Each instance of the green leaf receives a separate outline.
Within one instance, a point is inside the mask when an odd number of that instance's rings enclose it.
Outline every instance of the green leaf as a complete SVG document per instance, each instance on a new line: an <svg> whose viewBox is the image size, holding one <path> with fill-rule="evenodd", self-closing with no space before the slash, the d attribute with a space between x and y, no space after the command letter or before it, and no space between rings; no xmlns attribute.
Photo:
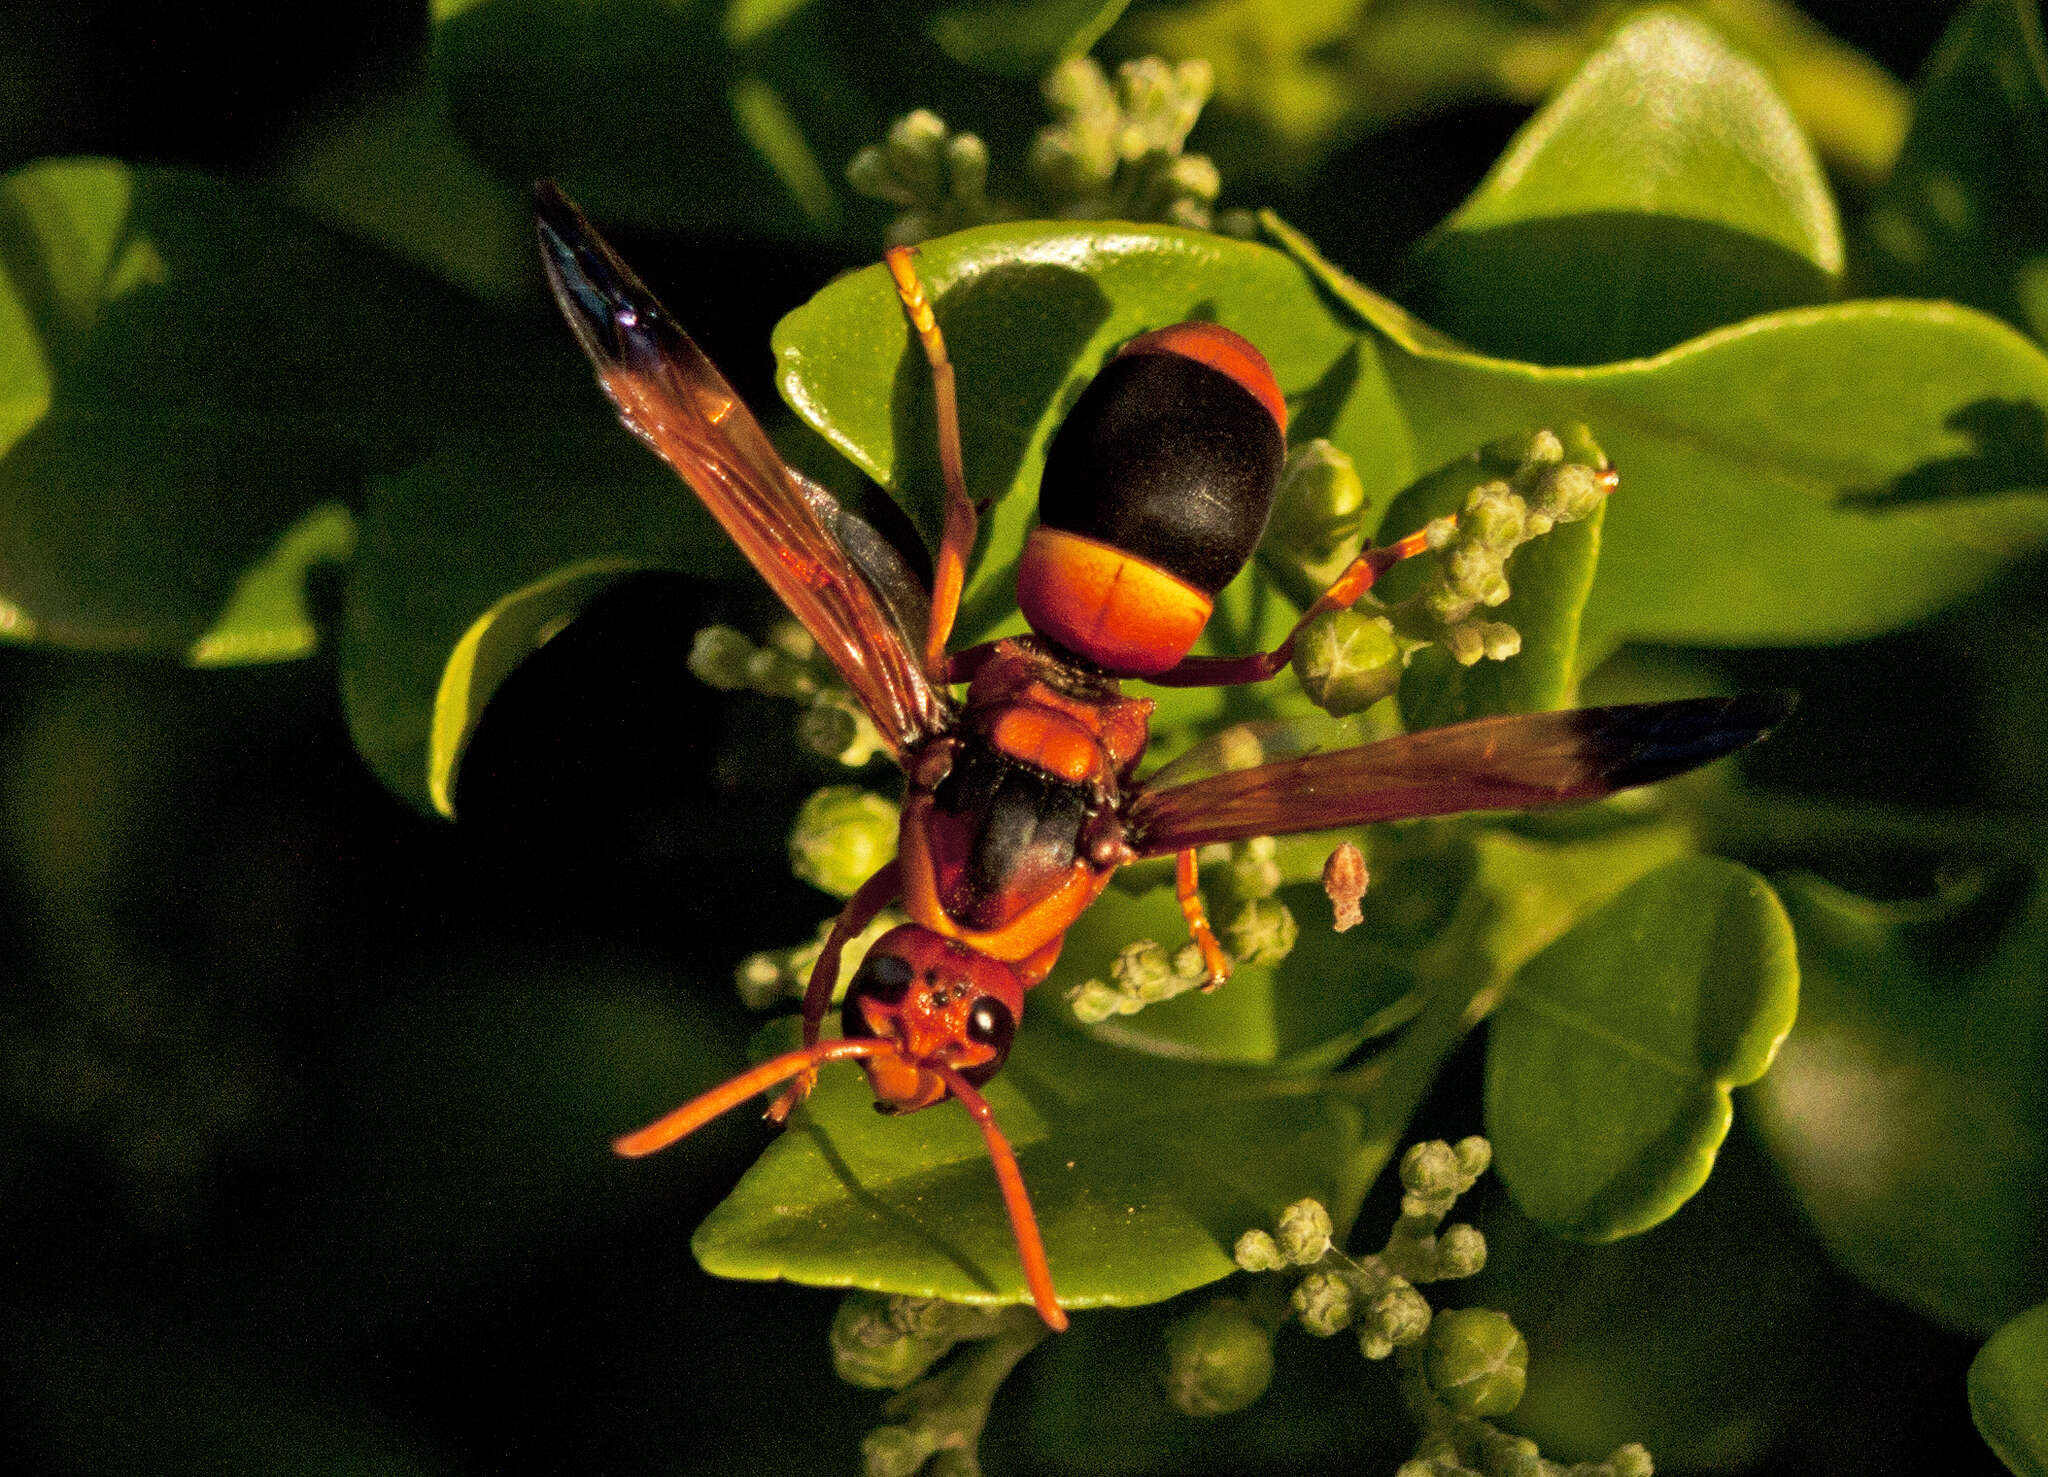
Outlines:
<svg viewBox="0 0 2048 1477"><path fill-rule="evenodd" d="M733 6L722 23L715 5L652 0L444 0L436 8L432 52L433 73L449 97L457 130L483 163L510 181L552 176L597 219L688 232L803 239L838 231L845 208L839 171L860 145L880 136L886 121L857 84L862 72L850 64L812 6Z"/></svg>
<svg viewBox="0 0 2048 1477"><path fill-rule="evenodd" d="M345 710L358 748L388 786L424 811L453 817L460 762L487 701L521 661L620 577L647 569L723 575L741 570L741 558L689 490L606 415L596 390L565 390L584 408L516 433L450 435L424 462L374 485L363 523L357 566L347 592L341 652L341 679Z"/></svg>
<svg viewBox="0 0 2048 1477"><path fill-rule="evenodd" d="M1794 1020L1798 978L1790 924L1770 887L1748 870L1716 858L1696 857L1672 863L1635 883L1520 969L1492 1023L1487 1057L1486 1120L1501 1177L1525 1213L1562 1234L1597 1242L1634 1234L1668 1217L1704 1183L1733 1118L1731 1090L1761 1076Z"/></svg>
<svg viewBox="0 0 2048 1477"><path fill-rule="evenodd" d="M2008 1468L2019 1477L2044 1477L2048 1472L2048 1303L2043 1303L2012 1319L1997 1331L1972 1362L1968 1377L1969 1404L1977 1428Z"/></svg>
<svg viewBox="0 0 2048 1477"><path fill-rule="evenodd" d="M423 75L362 99L346 111L323 117L276 168L276 184L294 204L316 218L363 237L484 299L511 301L538 291L539 279L527 187L513 185L486 172L455 133L448 99L431 77Z"/></svg>
<svg viewBox="0 0 2048 1477"><path fill-rule="evenodd" d="M2037 1299L2048 1276L2048 1213L2038 1189L2048 1171L2048 1113L2040 1089L2048 1053L2048 1019L2041 1010L2040 981L2048 967L2048 904L2032 871L1980 878L1974 891L1919 905L1870 903L1812 878L1788 879L1784 895L1799 936L1804 988L1800 1022L1753 1100L1758 1130L1831 1252L1864 1282L1946 1324L1987 1333Z"/></svg>
<svg viewBox="0 0 2048 1477"><path fill-rule="evenodd" d="M986 1094L1017 1155L1034 1204L1061 1301L1072 1308L1155 1302L1229 1275L1234 1238L1301 1196L1335 1197L1338 1173L1360 1141L1360 1111L1271 1074L1176 1062L1106 1047L1045 1020L1043 1009L1026 1025L1008 1066ZM898 1118L878 1118L863 1076L843 1066L824 1072L806 1107L692 1238L698 1261L714 1275L938 1296L969 1303L1018 1302L1027 1297L1015 1245L980 1134L964 1113L950 1104Z"/></svg>
<svg viewBox="0 0 2048 1477"><path fill-rule="evenodd" d="M1623 478L1604 521L1601 575L1585 613L1581 642L1587 668L1625 638L1684 645L1838 642L1889 629L1936 610L2048 541L2048 355L2001 323L1967 308L1935 303L1855 302L1775 313L1703 336L1650 358L1586 368L1549 368L1460 351L1333 267L1302 237L1268 215L1265 223L1330 290L1387 339L1381 359L1420 463L1437 464L1528 426L1582 420L1593 425Z"/></svg>
<svg viewBox="0 0 2048 1477"><path fill-rule="evenodd" d="M312 566L345 560L351 540L348 513L369 474L404 465L450 420L526 419L529 404L501 325L461 293L394 264L241 187L201 176L93 159L32 164L0 182L0 330L0 393L0 635L73 647L155 651L209 664L304 655L315 641L302 587Z"/></svg>
<svg viewBox="0 0 2048 1477"><path fill-rule="evenodd" d="M1515 627L1522 637L1521 651L1504 661L1485 660L1464 668L1438 645L1415 652L1398 693L1403 725L1412 731L1495 714L1554 710L1568 705L1577 686L1580 625L1598 565L1606 507L1605 502L1588 518L1556 528L1518 549L1508 563L1511 597L1487 616ZM1461 475L1426 477L1394 501L1382 525L1391 537L1422 527L1432 519L1461 511L1467 492L1493 474L1481 471L1475 457L1453 465ZM1385 598L1398 601L1419 581L1419 572L1398 567L1382 585Z"/></svg>
<svg viewBox="0 0 2048 1477"><path fill-rule="evenodd" d="M1411 300L1430 321L1489 353L1548 364L1591 364L1655 353L1708 330L1765 312L1830 298L1844 258L1839 226L1824 174L1797 122L1758 67L1729 49L1712 30L1681 12L1655 10L1626 24L1522 130L1477 190L1418 251Z"/></svg>
<svg viewBox="0 0 2048 1477"><path fill-rule="evenodd" d="M1913 123L1895 170L1873 203L1864 225L1865 273L1877 290L1955 299L1999 315L2039 337L2048 336L2048 53L2035 0L1977 0L1957 15L1919 80Z"/></svg>
<svg viewBox="0 0 2048 1477"><path fill-rule="evenodd" d="M1127 8L1131 0L985 0L981 4L956 6L939 12L929 23L933 39L952 60L984 70L1035 79L1063 58L1086 54Z"/></svg>

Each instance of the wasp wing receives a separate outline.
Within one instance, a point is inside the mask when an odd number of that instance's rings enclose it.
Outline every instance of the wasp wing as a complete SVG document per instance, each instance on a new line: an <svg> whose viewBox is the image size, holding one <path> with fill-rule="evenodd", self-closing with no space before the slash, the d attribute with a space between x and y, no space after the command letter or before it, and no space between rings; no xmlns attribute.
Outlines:
<svg viewBox="0 0 2048 1477"><path fill-rule="evenodd" d="M1472 811L1535 809L1581 802L1684 772L1754 742L1789 714L1796 700L1790 693L1767 693L1487 718L1395 737L1381 742L1232 770L1163 789L1141 789L1124 810L1128 839L1142 856L1161 855L1214 842Z"/></svg>
<svg viewBox="0 0 2048 1477"><path fill-rule="evenodd" d="M732 387L577 208L551 183L536 189L536 216L544 266L555 298L625 424L682 476L837 669L900 760L918 740L949 727L952 703L927 677L920 654L930 599L878 534L820 487L788 467Z"/></svg>

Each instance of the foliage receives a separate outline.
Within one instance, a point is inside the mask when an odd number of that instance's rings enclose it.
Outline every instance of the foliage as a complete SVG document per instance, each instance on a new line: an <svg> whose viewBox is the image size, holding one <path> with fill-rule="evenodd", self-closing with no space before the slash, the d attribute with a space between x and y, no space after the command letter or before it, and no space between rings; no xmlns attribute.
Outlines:
<svg viewBox="0 0 2048 1477"><path fill-rule="evenodd" d="M560 1394L504 1416L541 1455L607 1471L851 1461L862 1428L870 1471L969 1470L985 1428L991 1466L1136 1472L1418 1461L1520 1470L1543 1448L1620 1470L1735 1470L1821 1449L1881 1471L1884 1371L1923 1347L1955 1409L1970 1336L1969 1407L2012 1471L2042 1471L2043 1095L2040 555L2048 540L2048 313L2041 274L2048 70L2031 0L1976 0L1959 11L1914 93L1779 0L1637 9L1588 4L999 0L872 9L823 0L438 0L422 47L236 172L161 160L135 141L95 158L33 118L0 183L0 632L15 709L2 764L22 991L0 1018L1 1106L29 1316L0 1346L38 1450L115 1471L171 1449L210 1465L438 1468L450 1306L517 1321L520 1278L625 1243L585 1276L612 1317ZM978 1132L951 1108L883 1121L853 1075L832 1073L759 1157L722 1127L640 1179L603 1155L604 1139L732 1070L751 1031L724 986L736 964L754 1006L799 988L820 895L845 896L895 843L874 734L692 500L615 426L537 290L522 192L546 173L622 237L807 471L931 543L940 512L930 380L876 251L910 236L959 372L969 487L986 505L961 638L1019 630L1011 589L1049 436L1092 372L1133 333L1195 316L1252 336L1289 399L1297 476L1255 564L1223 597L1203 650L1270 648L1350 553L1462 511L1464 530L1316 634L1318 712L1300 682L1158 692L1154 754L1166 760L1247 719L1334 744L1463 718L1769 683L1804 688L1805 709L1744 778L1731 765L1576 815L1436 821L1236 846L1205 874L1240 970L1200 995L1165 871L1133 866L1075 928L988 1097L1020 1157L1064 1301L1134 1310L1048 1341L1016 1308L1023 1281ZM1472 1190L1491 1260L1478 1292L1518 1328L1414 1313L1421 1264L1350 1255L1415 1127L1455 1139L1484 1124L1502 1188ZM1473 98L1544 102L1480 179L1424 165L1413 194L1462 202L1426 232L1360 161L1402 157L1404 130ZM847 1290L830 1349L854 1384L900 1391L880 1413L823 1378L822 1306L711 1282L679 1262L678 1215L705 1270ZM1381 1395L1271 1332L1288 1315L1332 1332L1344 1312L1407 1376ZM1287 1306L1277 1317L1237 1238L1290 1207ZM1347 840L1370 876L1356 928L1329 929L1324 859ZM668 703L644 761L603 717L621 689ZM1399 1396L1425 1440L1381 1438L1360 1402ZM608 1397L627 1340L648 1363L621 1423ZM1609 471L1571 521L1554 469ZM1907 1331L1822 1351L1829 1318ZM414 1371L401 1391L341 1373L390 1358ZM357 780L338 723L409 816Z"/></svg>

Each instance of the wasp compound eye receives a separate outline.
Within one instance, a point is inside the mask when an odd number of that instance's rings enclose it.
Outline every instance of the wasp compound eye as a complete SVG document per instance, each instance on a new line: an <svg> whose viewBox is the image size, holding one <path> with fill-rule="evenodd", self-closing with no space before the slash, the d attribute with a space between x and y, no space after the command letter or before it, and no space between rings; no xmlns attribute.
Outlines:
<svg viewBox="0 0 2048 1477"><path fill-rule="evenodd" d="M973 1085L980 1086L994 1076L1006 1059L1016 1034L1016 1017L1004 1002L993 996L983 996L974 1002L966 1019L964 1033L970 1043L992 1049L994 1054L988 1061L959 1069L962 1076Z"/></svg>
<svg viewBox="0 0 2048 1477"><path fill-rule="evenodd" d="M903 1001L914 976L911 963L896 955L871 950L847 989L842 1008L842 1034L851 1037L873 1037L876 1033L860 1003L870 1001L887 1006L898 1006Z"/></svg>

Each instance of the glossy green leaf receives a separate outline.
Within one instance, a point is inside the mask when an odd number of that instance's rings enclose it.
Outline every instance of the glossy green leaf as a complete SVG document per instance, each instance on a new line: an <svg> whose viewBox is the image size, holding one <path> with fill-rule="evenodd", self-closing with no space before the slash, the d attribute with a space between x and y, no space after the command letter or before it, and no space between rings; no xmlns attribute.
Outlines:
<svg viewBox="0 0 2048 1477"><path fill-rule="evenodd" d="M1036 79L1061 59L1087 53L1128 7L1130 0L985 0L978 4L956 6L940 11L930 22L932 37L951 59L990 71Z"/></svg>
<svg viewBox="0 0 2048 1477"><path fill-rule="evenodd" d="M1993 312L2039 337L2048 336L2048 53L2036 0L1977 0L1959 13L1918 81L1913 124L1895 169L1864 221L1865 272L1876 290L1954 299Z"/></svg>
<svg viewBox="0 0 2048 1477"><path fill-rule="evenodd" d="M1788 880L1784 897L1798 930L1804 983L1801 1020L1753 1100L1758 1129L1833 1255L1867 1283L1946 1324L1987 1333L2037 1299L2048 1276L2048 1210L2038 1189L2048 1171L2048 1113L2041 1088L2048 1061L2048 1017L2041 1009L2040 982L2048 963L2048 906L2031 871L1991 878L1973 894L1925 904L1874 904L1807 877Z"/></svg>
<svg viewBox="0 0 2048 1477"><path fill-rule="evenodd" d="M2048 540L2048 355L1997 320L1949 303L1855 302L1771 314L1703 336L1650 358L1586 368L1549 368L1462 352L1332 266L1297 234L1269 216L1266 224L1344 302L1387 339L1381 361L1421 463L1442 463L1498 436L1574 419L1592 424L1623 478L1604 521L1601 575L1587 607L1580 640L1589 666L1624 638L1693 645L1839 641L1888 629L1940 608Z"/></svg>
<svg viewBox="0 0 2048 1477"><path fill-rule="evenodd" d="M436 11L431 65L452 106L456 129L476 155L505 179L523 182L551 175L597 219L684 231L804 238L837 231L846 202L839 172L858 147L880 136L887 119L867 99L831 36L817 28L817 6L721 6L654 0L442 0Z"/></svg>
<svg viewBox="0 0 2048 1477"><path fill-rule="evenodd" d="M355 743L387 785L426 812L453 816L460 762L488 699L524 658L621 577L645 569L721 575L744 569L740 557L688 489L606 415L596 389L573 392L582 406L519 434L450 436L422 463L375 484L364 516L357 568L348 588L341 646L342 696Z"/></svg>
<svg viewBox="0 0 2048 1477"><path fill-rule="evenodd" d="M213 664L304 655L315 642L303 588L311 567L345 559L352 539L347 512L370 474L404 465L450 420L524 419L531 410L525 383L508 375L505 329L464 296L229 183L172 171L77 159L29 165L0 182L0 328L0 394L0 636L76 647L148 650Z"/></svg>
<svg viewBox="0 0 2048 1477"><path fill-rule="evenodd" d="M2044 1477L2048 1472L2048 1303L2043 1303L2012 1319L1995 1333L1972 1363L1967 1380L1972 1417L1985 1440L2017 1477Z"/></svg>
<svg viewBox="0 0 2048 1477"><path fill-rule="evenodd" d="M1525 1213L1562 1234L1597 1242L1637 1233L1669 1216L1704 1183L1733 1116L1731 1089L1762 1076L1795 1017L1798 981L1791 927L1770 887L1748 870L1713 857L1673 862L1635 883L1518 970L1491 1025L1487 1057L1486 1122L1501 1177Z"/></svg>
<svg viewBox="0 0 2048 1477"><path fill-rule="evenodd" d="M1030 1019L1004 1072L986 1091L998 1121L1019 1155L1062 1302L1072 1308L1156 1302L1230 1274L1235 1237L1301 1196L1335 1197L1339 1172L1359 1143L1361 1111L1269 1074L1172 1061L1109 1048L1043 1019L1044 1011ZM807 1106L693 1237L692 1247L705 1269L720 1276L866 1288L980 1303L1021 1301L1026 1295L1011 1230L980 1135L963 1111L949 1104L899 1118L877 1117L862 1074L844 1065L826 1070Z"/></svg>
<svg viewBox="0 0 2048 1477"><path fill-rule="evenodd" d="M1516 550L1507 566L1512 595L1487 617L1508 623L1522 635L1521 651L1504 661L1485 660L1463 668L1438 645L1414 654L1398 695L1404 725L1411 731L1496 714L1553 710L1569 705L1579 676L1578 653L1581 622L1598 567L1605 503L1588 518L1556 528ZM1462 475L1426 477L1394 502L1382 524L1388 539L1423 526L1432 519L1461 511L1466 493L1485 477L1472 457L1453 465ZM1398 568L1383 582L1385 599L1399 600L1419 584L1420 568Z"/></svg>
<svg viewBox="0 0 2048 1477"><path fill-rule="evenodd" d="M1768 311L1829 298L1844 258L1839 226L1826 179L1803 133L1762 72L1694 18L1667 9L1640 16L1620 29L1518 135L1481 185L1418 252L1412 301L1429 321L1487 352L1540 363L1591 364L1655 353L1706 331Z"/></svg>

